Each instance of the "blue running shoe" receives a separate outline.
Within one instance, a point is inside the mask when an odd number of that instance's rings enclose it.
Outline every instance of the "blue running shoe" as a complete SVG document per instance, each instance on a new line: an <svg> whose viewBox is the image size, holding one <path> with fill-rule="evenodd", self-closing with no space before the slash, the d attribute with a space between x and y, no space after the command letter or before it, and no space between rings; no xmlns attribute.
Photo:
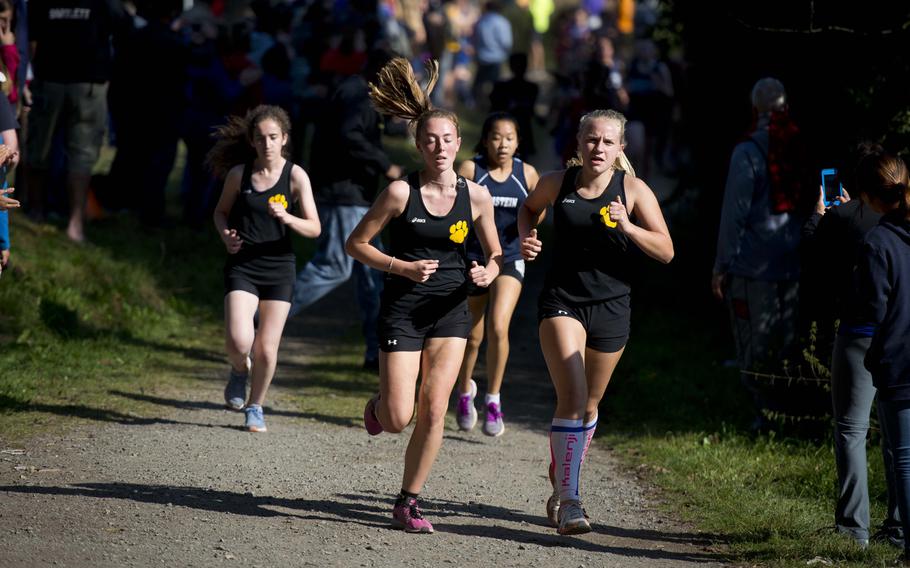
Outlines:
<svg viewBox="0 0 910 568"><path fill-rule="evenodd" d="M250 432L266 432L267 430L264 418L262 406L257 405L252 405L245 408L245 417L246 415L245 428Z"/></svg>

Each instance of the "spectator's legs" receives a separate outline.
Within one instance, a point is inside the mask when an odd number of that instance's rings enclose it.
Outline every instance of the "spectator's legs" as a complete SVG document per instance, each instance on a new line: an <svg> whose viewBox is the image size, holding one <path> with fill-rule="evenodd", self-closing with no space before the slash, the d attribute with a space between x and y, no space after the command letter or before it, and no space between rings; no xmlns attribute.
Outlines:
<svg viewBox="0 0 910 568"><path fill-rule="evenodd" d="M894 453L892 449L892 441L887 426L887 422L884 417L886 412L882 401L879 397L877 401L877 411L881 433L881 448L887 491L887 502L886 517L882 524L886 532L893 534L896 529L902 532L902 525L897 496L897 483L894 466Z"/></svg>
<svg viewBox="0 0 910 568"><path fill-rule="evenodd" d="M773 282L756 280L730 275L725 297L730 314L739 367L743 373L741 377L743 384L753 397L757 413L755 427L760 428L765 425L763 409L777 410L776 400L768 397L770 381L749 374L754 372L773 373L779 371L792 351L795 342L797 283L791 281Z"/></svg>
<svg viewBox="0 0 910 568"><path fill-rule="evenodd" d="M903 528L904 534L910 534L910 400L883 400L880 407L884 410L882 420L885 424L891 443L894 459L894 467L897 502ZM905 542L905 560L909 558L906 539Z"/></svg>
<svg viewBox="0 0 910 568"><path fill-rule="evenodd" d="M73 172L68 172L66 178L66 188L70 206L70 212L69 219L66 231L67 236L73 241L80 242L84 241L84 223L87 191L90 181L90 174L85 174Z"/></svg>
<svg viewBox="0 0 910 568"><path fill-rule="evenodd" d="M851 536L859 542L869 539L869 497L866 452L866 438L869 427L869 416L875 392L870 373L864 368L863 360L872 338L853 338L837 336L833 355L831 388L835 426L835 454L838 477L838 496L835 514L835 522L838 530Z"/></svg>
<svg viewBox="0 0 910 568"><path fill-rule="evenodd" d="M70 215L66 235L73 241L80 242L84 240L84 229L85 199L91 176L91 172L98 158L103 140L105 124L107 117L107 84L83 83L65 84L64 106L64 120L66 124L66 138L65 142L67 162L66 167L67 173L66 180L67 192L70 202ZM141 171L135 175L145 175Z"/></svg>
<svg viewBox="0 0 910 568"><path fill-rule="evenodd" d="M365 341L365 362L371 365L378 361L379 352L377 331L380 302L380 297L383 287L384 273L355 261L353 266L358 304L361 312L362 322L362 330ZM382 243L377 237L372 244L382 251Z"/></svg>
<svg viewBox="0 0 910 568"><path fill-rule="evenodd" d="M319 238L315 255L297 276L289 317L293 317L326 295L349 278L352 270L353 259L347 255L344 249L345 242L362 215L363 208L331 205L321 205L319 211L322 224L322 233Z"/></svg>

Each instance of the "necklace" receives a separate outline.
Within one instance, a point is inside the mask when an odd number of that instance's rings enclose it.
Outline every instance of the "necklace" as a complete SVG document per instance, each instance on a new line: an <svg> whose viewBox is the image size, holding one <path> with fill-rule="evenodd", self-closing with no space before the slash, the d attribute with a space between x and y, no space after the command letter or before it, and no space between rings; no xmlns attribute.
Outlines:
<svg viewBox="0 0 910 568"><path fill-rule="evenodd" d="M435 185L444 189L448 189L455 188L456 182L449 183L447 182L441 182L434 180L427 180L425 184L430 184Z"/></svg>

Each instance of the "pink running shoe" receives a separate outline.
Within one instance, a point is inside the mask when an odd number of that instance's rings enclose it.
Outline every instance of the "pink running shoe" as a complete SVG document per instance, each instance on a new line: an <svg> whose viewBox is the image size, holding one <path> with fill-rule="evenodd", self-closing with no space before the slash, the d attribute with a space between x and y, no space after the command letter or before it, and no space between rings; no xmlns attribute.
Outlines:
<svg viewBox="0 0 910 568"><path fill-rule="evenodd" d="M401 529L408 533L423 534L432 534L434 531L431 523L424 518L417 504L416 499L412 497L402 504L396 504L393 510L392 526L397 529Z"/></svg>
<svg viewBox="0 0 910 568"><path fill-rule="evenodd" d="M366 404L363 417L365 428L370 436L375 436L385 431L375 414L375 405L379 398L379 393L377 393Z"/></svg>

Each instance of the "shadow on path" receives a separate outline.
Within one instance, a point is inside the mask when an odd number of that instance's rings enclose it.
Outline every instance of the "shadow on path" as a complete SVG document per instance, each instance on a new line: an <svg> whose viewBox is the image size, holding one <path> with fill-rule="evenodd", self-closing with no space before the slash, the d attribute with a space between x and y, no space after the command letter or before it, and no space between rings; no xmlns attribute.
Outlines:
<svg viewBox="0 0 910 568"><path fill-rule="evenodd" d="M172 407L182 410L226 410L225 405L210 401L196 401L181 399L175 399L136 393L132 393L116 390L109 390L110 394L130 399L153 404ZM277 410L267 405L263 407L266 415L293 418L311 419L347 427L362 427L362 423L354 419L343 418L315 413L281 410ZM161 419L154 419L158 422L180 424L184 422Z"/></svg>
<svg viewBox="0 0 910 568"><path fill-rule="evenodd" d="M182 486L148 485L125 483L81 483L63 487L41 486L0 486L0 492L42 495L86 497L102 499L115 499L162 506L179 506L204 511L254 517L285 517L362 525L375 528L389 527L390 506L379 506L374 503L385 499L372 493L338 494L331 500L291 499ZM719 559L712 554L683 553L654 549L602 545L579 538L561 536L486 524L453 524L436 522L435 526L444 532L465 536L474 536L551 547L560 547L639 558L687 560L697 562L715 562ZM436 517L477 518L488 518L542 525L545 519L506 508L428 499L427 503ZM692 535L680 534L668 535L654 531L630 531L609 527L607 534L645 540L690 541L700 539ZM298 514L290 511L304 511L309 514Z"/></svg>

